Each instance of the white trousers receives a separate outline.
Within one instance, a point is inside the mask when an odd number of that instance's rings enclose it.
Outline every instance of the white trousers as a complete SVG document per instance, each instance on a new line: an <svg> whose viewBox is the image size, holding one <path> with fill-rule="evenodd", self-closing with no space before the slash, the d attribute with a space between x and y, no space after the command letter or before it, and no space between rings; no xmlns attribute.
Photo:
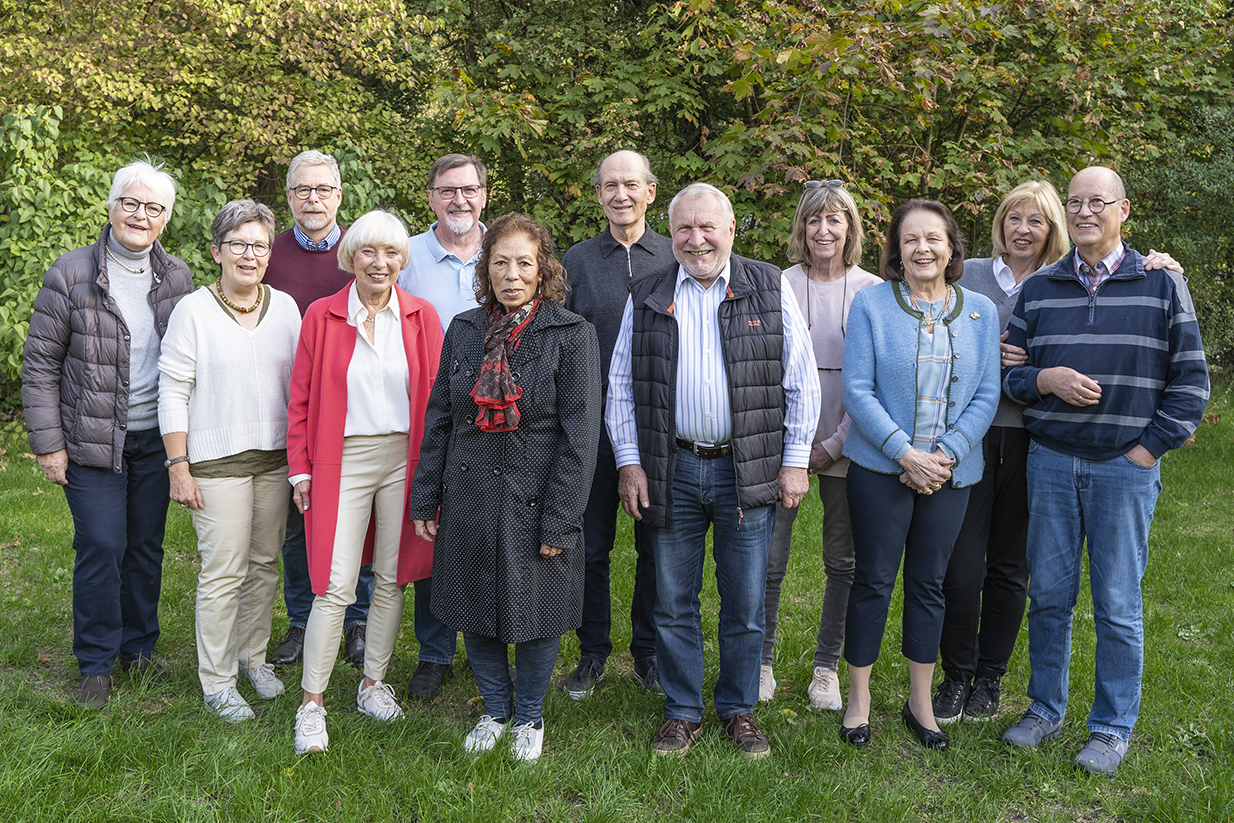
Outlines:
<svg viewBox="0 0 1234 823"><path fill-rule="evenodd" d="M196 633L200 680L204 693L213 694L235 685L239 668L252 669L264 664L271 631L272 611L278 579L278 560L286 525L286 510L291 491L285 468L253 476L196 480L204 505L191 513L201 562L196 594Z"/></svg>
<svg viewBox="0 0 1234 823"><path fill-rule="evenodd" d="M405 433L387 435L346 437L343 445L338 513L327 593L315 597L305 632L302 685L305 693L324 694L337 658L346 608L354 602L365 537L372 517L377 521L372 567L376 581L367 622L364 675L376 681L384 678L400 626L404 600L396 581L401 531L406 518L405 490L408 437ZM314 504L310 485L310 508Z"/></svg>

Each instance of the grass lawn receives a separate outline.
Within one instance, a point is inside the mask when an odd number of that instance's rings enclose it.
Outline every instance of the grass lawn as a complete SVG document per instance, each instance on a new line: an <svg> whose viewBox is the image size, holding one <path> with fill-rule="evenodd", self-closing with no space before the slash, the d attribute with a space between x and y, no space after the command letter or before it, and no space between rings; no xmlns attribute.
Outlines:
<svg viewBox="0 0 1234 823"><path fill-rule="evenodd" d="M545 753L538 766L517 765L505 751L474 759L461 752L461 741L482 711L461 649L454 674L436 701L408 704L405 721L378 725L354 710L358 673L340 661L326 698L332 750L324 756L296 757L292 749L292 722L298 702L299 667L282 673L290 693L269 703L254 701L255 721L229 726L205 712L196 675L194 626L195 540L187 513L173 506L167 534L159 650L171 667L166 682L139 683L118 675L116 692L106 712L81 711L67 700L79 677L71 649L72 522L61 490L41 480L17 422L4 423L0 468L0 818L5 821L593 821L691 820L1222 821L1234 818L1231 676L1234 666L1234 387L1219 385L1195 446L1169 454L1164 463L1165 489L1158 504L1144 589L1147 654L1142 711L1128 759L1113 780L1077 774L1071 760L1088 736L1083 724L1092 700L1093 616L1086 590L1076 613L1070 711L1064 734L1035 754L1011 750L998 737L1027 705L1028 656L1025 632L1004 681L1004 712L995 722L951 726L952 750L938 754L921 749L898 722L909 679L899 648L898 593L873 681L873 744L854 751L838 740L839 715L811 711L806 695L823 584L818 496L808 498L795 529L794 550L784 591L776 672L781 688L776 700L755 710L773 745L773 757L747 763L724 738L714 715L707 717L703 738L685 759L655 757L648 745L662 718L659 702L636 686L630 676L628 607L633 564L629 521L623 516L614 560L614 656L593 699L574 704L555 686L547 699ZM417 658L409 606L389 678L402 695ZM707 581L703 606L710 690L716 671L714 578ZM578 659L573 635L564 639L556 675L561 683ZM275 642L287 626L280 597L275 614Z"/></svg>

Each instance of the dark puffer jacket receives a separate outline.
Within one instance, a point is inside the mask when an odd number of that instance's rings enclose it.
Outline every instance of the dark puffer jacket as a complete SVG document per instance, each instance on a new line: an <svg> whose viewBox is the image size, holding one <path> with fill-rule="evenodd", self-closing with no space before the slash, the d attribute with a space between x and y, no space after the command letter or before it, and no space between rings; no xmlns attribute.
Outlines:
<svg viewBox="0 0 1234 823"><path fill-rule="evenodd" d="M36 454L49 454L66 448L69 459L81 466L120 468L127 424L130 333L109 292L105 248L111 229L106 226L95 244L62 254L48 271L36 299L23 354L22 397L31 450ZM159 338L163 337L173 307L194 288L187 264L169 253L156 241L151 249L152 286L147 298L152 306Z"/></svg>

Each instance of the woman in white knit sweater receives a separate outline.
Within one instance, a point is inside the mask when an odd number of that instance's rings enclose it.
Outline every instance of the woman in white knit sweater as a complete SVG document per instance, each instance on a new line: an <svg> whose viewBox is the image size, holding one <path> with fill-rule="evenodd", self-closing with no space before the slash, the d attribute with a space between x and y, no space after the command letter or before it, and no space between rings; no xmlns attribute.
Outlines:
<svg viewBox="0 0 1234 823"><path fill-rule="evenodd" d="M290 296L262 284L276 227L271 210L247 199L226 203L212 222L212 255L222 268L219 279L184 298L172 313L160 356L159 424L168 458L171 498L191 509L201 563L196 598L198 669L207 708L231 723L253 718L253 710L237 690L237 676L242 670L259 697L270 700L285 690L265 660L290 490L287 480L286 432L290 373L300 327L298 307Z"/></svg>

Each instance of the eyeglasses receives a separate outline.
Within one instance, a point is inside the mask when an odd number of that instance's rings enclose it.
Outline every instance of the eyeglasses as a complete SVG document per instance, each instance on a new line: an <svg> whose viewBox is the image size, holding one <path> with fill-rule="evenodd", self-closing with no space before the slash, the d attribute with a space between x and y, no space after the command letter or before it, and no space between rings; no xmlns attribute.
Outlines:
<svg viewBox="0 0 1234 823"><path fill-rule="evenodd" d="M825 187L837 189L844 189L844 181L837 179L823 181L813 180L805 181L804 188L808 190Z"/></svg>
<svg viewBox="0 0 1234 823"><path fill-rule="evenodd" d="M1106 206L1121 202L1117 199L1108 201L1094 197L1086 202L1091 213L1096 214L1100 213L1104 210ZM1069 199L1066 203L1066 209L1069 214L1078 214L1085 202L1078 199Z"/></svg>
<svg viewBox="0 0 1234 823"><path fill-rule="evenodd" d="M342 190L339 187L324 185L314 187L308 186L298 186L291 189L296 198L300 200L305 200L309 199L310 195L315 192L319 200L324 200L330 197L335 190Z"/></svg>
<svg viewBox="0 0 1234 823"><path fill-rule="evenodd" d="M260 258L265 257L270 253L271 245L267 243L261 242L248 243L238 240L224 241L223 245L227 247L232 253L238 257L243 257L247 251L251 246L254 256Z"/></svg>
<svg viewBox="0 0 1234 823"><path fill-rule="evenodd" d="M453 200L457 192L461 192L466 200L472 200L476 198L483 187L475 185L460 186L462 187L450 186L431 187L428 191L437 193L438 196L447 201Z"/></svg>
<svg viewBox="0 0 1234 823"><path fill-rule="evenodd" d="M126 197L121 197L115 201L125 213L136 213L139 207L144 207L145 213L149 218L157 218L165 212L166 207L158 203L152 202L142 202L134 198Z"/></svg>

